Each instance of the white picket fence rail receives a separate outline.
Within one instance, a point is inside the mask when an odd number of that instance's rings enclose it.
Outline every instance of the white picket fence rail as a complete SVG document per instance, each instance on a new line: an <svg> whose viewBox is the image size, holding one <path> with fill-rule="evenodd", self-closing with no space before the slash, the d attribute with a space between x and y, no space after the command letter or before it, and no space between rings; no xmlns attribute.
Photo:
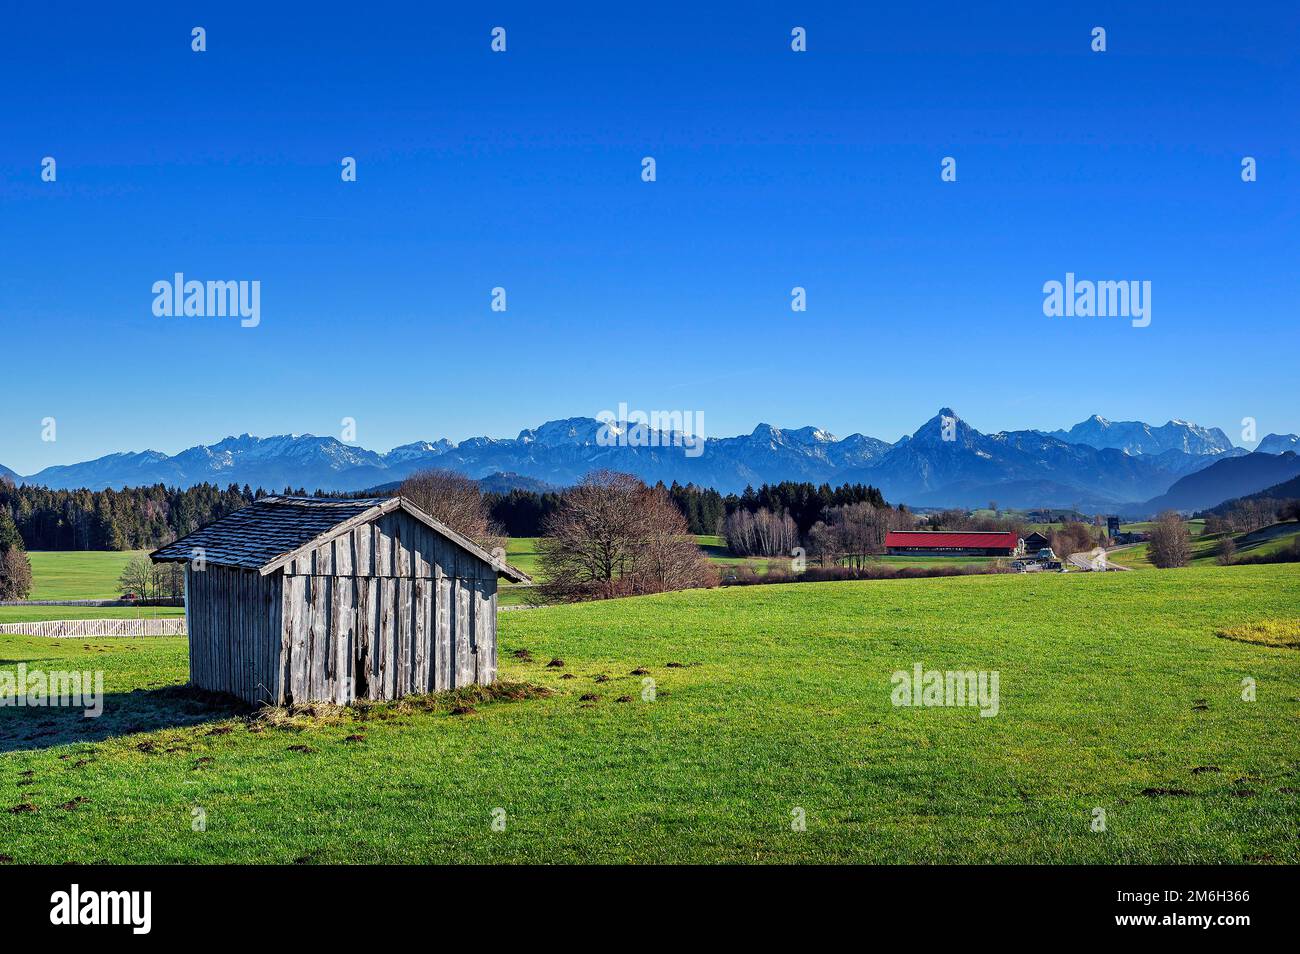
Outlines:
<svg viewBox="0 0 1300 954"><path fill-rule="evenodd" d="M182 618L150 619L100 619L54 620L0 624L0 634L17 634L61 638L92 637L137 637L186 636L186 620Z"/></svg>

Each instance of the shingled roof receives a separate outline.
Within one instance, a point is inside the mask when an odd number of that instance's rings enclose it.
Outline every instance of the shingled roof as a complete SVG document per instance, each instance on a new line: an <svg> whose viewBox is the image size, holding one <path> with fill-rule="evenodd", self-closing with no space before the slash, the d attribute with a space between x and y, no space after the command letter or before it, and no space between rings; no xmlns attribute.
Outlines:
<svg viewBox="0 0 1300 954"><path fill-rule="evenodd" d="M352 499L274 496L263 498L150 554L154 562L189 562L195 548L202 548L204 561L214 565L256 570L264 575L278 569L301 550L309 550L344 532L396 510L401 509L496 569L499 574L518 582L532 582L527 575L490 554L472 541L442 524L402 497Z"/></svg>

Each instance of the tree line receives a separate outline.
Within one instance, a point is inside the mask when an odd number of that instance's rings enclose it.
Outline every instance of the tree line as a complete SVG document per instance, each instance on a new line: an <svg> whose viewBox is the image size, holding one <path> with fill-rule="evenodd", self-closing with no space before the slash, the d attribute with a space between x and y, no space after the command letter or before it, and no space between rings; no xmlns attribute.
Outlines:
<svg viewBox="0 0 1300 954"><path fill-rule="evenodd" d="M669 486L659 482L653 486L676 506L685 521L688 533L698 535L725 534L724 525L728 519L741 511L755 517L760 511L788 516L801 539L833 508L861 503L883 508L888 506L878 488L858 483L833 487L827 483L785 481L777 484L764 484L758 488L747 486L742 493L721 494L716 489L673 481ZM543 535L547 519L558 510L564 491L540 492L518 489L505 494L490 493L483 496L490 517L509 537L534 537Z"/></svg>
<svg viewBox="0 0 1300 954"><path fill-rule="evenodd" d="M267 495L272 491L233 484L224 487L206 483L183 489L158 484L115 490L55 490L43 487L21 486L0 478L0 510L8 510L28 550L113 550L156 549ZM846 484L834 489L828 484L789 481L724 495L714 489L675 482L655 485L682 514L689 534L705 535L722 533L725 519L740 511L755 515L761 510L790 516L801 538L834 507L866 502L878 507L887 506L879 490L866 484ZM563 491L540 492L518 489L505 493L480 494L497 534L512 537L543 536L547 520L559 509ZM305 488L285 487L284 495L307 496ZM357 493L327 493L317 489L315 496L361 496Z"/></svg>
<svg viewBox="0 0 1300 954"><path fill-rule="evenodd" d="M268 490L230 484L224 489L208 482L180 490L160 484L116 490L55 490L44 487L20 486L0 477L0 510L12 519L28 550L117 550L156 549L269 495ZM283 495L307 496L305 488L285 487ZM316 490L316 496L357 496Z"/></svg>

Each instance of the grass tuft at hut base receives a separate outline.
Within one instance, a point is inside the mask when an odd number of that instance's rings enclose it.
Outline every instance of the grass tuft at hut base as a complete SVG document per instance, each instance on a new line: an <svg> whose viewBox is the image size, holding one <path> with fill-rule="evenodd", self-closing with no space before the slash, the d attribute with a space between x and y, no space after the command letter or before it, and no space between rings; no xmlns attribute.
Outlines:
<svg viewBox="0 0 1300 954"><path fill-rule="evenodd" d="M546 687L526 682L501 681L488 685L472 685L446 691L405 697L389 701L357 700L348 706L318 701L288 707L263 707L253 714L251 721L259 726L294 731L314 726L337 725L355 721L387 720L419 712L431 713L465 711L479 705L542 698L552 695L553 691Z"/></svg>

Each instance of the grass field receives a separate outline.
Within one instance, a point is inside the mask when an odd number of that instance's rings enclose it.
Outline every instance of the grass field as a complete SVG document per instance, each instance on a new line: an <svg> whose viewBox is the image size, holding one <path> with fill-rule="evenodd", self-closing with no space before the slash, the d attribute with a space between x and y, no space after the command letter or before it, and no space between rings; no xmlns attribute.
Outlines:
<svg viewBox="0 0 1300 954"><path fill-rule="evenodd" d="M121 595L116 581L130 559L145 551L122 552L112 551L31 551L29 555L33 572L33 590L28 599L35 600L84 599L115 599ZM0 606L0 623L66 619L153 618L184 616L184 609L180 607L87 607L65 606Z"/></svg>
<svg viewBox="0 0 1300 954"><path fill-rule="evenodd" d="M1132 532L1149 532L1156 527L1156 521L1142 521L1138 522L1121 524L1121 532L1127 533ZM1205 519L1191 519L1186 521L1190 535L1196 537L1204 533Z"/></svg>
<svg viewBox="0 0 1300 954"><path fill-rule="evenodd" d="M100 720L64 710L0 708L0 852L15 862L814 862L1300 862L1300 658L1297 651L1220 638L1218 630L1297 616L1300 576L1288 565L1174 571L809 584L696 591L503 615L500 620L502 676L552 688L550 698L480 704L470 716L408 703L284 725L231 717L168 690L186 679L184 640L49 640L0 636L0 667L103 668L109 698ZM919 662L928 668L999 670L1000 712L982 719L976 709L893 707L890 674ZM1257 702L1241 701L1242 678L1256 680ZM1104 833L1090 828L1097 808L1107 813ZM796 808L806 815L806 831L791 830ZM196 810L204 812L206 831L191 830ZM517 661L510 651L527 648L535 662ZM643 696L645 677L657 684L653 701Z"/></svg>
<svg viewBox="0 0 1300 954"><path fill-rule="evenodd" d="M117 580L130 560L145 551L33 551L29 553L33 576L33 590L28 599L36 600L79 599L113 599L122 596Z"/></svg>

